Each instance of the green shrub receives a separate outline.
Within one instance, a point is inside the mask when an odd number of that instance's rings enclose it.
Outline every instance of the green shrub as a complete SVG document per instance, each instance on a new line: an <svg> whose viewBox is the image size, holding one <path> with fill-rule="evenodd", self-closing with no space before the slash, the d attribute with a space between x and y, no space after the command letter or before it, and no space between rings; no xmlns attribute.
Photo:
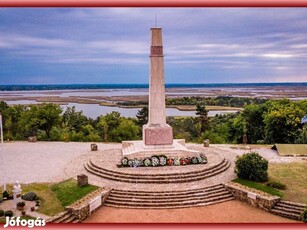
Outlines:
<svg viewBox="0 0 307 230"><path fill-rule="evenodd" d="M4 211L0 209L0 217L4 216Z"/></svg>
<svg viewBox="0 0 307 230"><path fill-rule="evenodd" d="M4 216L7 217L12 217L14 215L13 212L14 211L8 210L4 212Z"/></svg>
<svg viewBox="0 0 307 230"><path fill-rule="evenodd" d="M267 186L281 190L285 190L287 186L285 184L275 181L271 181L266 184Z"/></svg>
<svg viewBox="0 0 307 230"><path fill-rule="evenodd" d="M301 215L302 221L305 223L307 223L307 209L305 209L303 213Z"/></svg>
<svg viewBox="0 0 307 230"><path fill-rule="evenodd" d="M29 192L25 194L25 196L24 194L22 198L25 200L29 201L33 201L37 199L38 198L36 193L33 192Z"/></svg>
<svg viewBox="0 0 307 230"><path fill-rule="evenodd" d="M252 153L247 153L239 157L237 157L237 159L235 163L235 172L239 178L258 182L264 182L268 180L268 161L255 152L250 152Z"/></svg>
<svg viewBox="0 0 307 230"><path fill-rule="evenodd" d="M3 199L4 198L8 198L9 197L9 193L6 191L5 190L2 194Z"/></svg>

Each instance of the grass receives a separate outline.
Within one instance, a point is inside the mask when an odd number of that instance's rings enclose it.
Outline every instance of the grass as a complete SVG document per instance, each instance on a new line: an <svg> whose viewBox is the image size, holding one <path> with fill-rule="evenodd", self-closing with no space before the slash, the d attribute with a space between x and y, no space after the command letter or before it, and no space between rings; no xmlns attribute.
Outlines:
<svg viewBox="0 0 307 230"><path fill-rule="evenodd" d="M81 187L78 186L76 180L74 179L69 179L67 180L51 186L51 190L53 191L57 198L61 203L64 207L73 203L81 198L87 194L97 189L98 188L97 186L89 185Z"/></svg>
<svg viewBox="0 0 307 230"><path fill-rule="evenodd" d="M46 183L32 183L30 184L21 184L22 192L22 194L24 194L31 191L36 193L41 201L41 205L37 211L44 214L52 216L64 210L64 208L61 203L57 198L55 194L51 191L50 186L52 184ZM7 184L7 189L11 195L13 185L9 184L8 186ZM2 189L1 192L2 194Z"/></svg>
<svg viewBox="0 0 307 230"><path fill-rule="evenodd" d="M21 184L22 190L22 194L24 194L31 191L36 193L41 201L41 205L37 211L44 214L51 216L55 215L60 212L64 211L64 207L73 203L79 199L86 195L90 192L97 189L98 187L92 185L88 185L83 187L77 187L77 181L73 179L70 179L56 184L44 183ZM11 194L13 185L7 185L7 189ZM2 187L0 191L2 195Z"/></svg>
<svg viewBox="0 0 307 230"><path fill-rule="evenodd" d="M294 163L273 164L269 164L269 174L270 180L275 180L284 184L288 187L284 192L283 199L307 204L307 163L300 163L296 162Z"/></svg>
<svg viewBox="0 0 307 230"><path fill-rule="evenodd" d="M263 184L251 181L238 178L236 179L234 179L233 182L235 182L245 186L259 190L275 196L283 197L283 192L280 191L271 187L264 185Z"/></svg>

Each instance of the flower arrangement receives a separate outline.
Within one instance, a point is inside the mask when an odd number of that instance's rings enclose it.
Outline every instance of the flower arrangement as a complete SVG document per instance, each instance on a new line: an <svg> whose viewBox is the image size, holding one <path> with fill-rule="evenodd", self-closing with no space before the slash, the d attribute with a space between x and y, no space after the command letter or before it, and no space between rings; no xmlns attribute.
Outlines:
<svg viewBox="0 0 307 230"><path fill-rule="evenodd" d="M202 153L198 156L190 157L184 157L180 158L176 157L172 158L173 157L168 157L164 155L160 155L158 156L156 155L149 157L141 159L142 158L138 159L137 158L133 159L129 159L126 157L122 158L121 161L120 165L117 166L120 167L132 167L136 168L137 167L148 167L169 166L179 166L195 164L203 164L207 163L207 157L203 154Z"/></svg>

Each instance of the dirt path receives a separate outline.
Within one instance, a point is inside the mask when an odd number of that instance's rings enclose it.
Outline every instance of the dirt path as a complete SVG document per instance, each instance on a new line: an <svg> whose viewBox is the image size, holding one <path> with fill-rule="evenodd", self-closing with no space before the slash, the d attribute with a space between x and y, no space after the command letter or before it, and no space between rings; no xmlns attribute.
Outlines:
<svg viewBox="0 0 307 230"><path fill-rule="evenodd" d="M209 206L196 207L192 208L176 209L146 210L148 209L123 209L104 206L91 215L91 216L83 222L88 223L295 223L296 221L280 217L253 207L240 201L231 201Z"/></svg>

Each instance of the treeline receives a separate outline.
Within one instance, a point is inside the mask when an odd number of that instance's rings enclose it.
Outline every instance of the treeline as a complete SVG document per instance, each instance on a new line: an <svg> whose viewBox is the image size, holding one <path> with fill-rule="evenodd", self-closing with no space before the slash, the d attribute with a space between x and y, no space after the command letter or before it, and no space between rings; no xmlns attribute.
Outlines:
<svg viewBox="0 0 307 230"><path fill-rule="evenodd" d="M113 112L104 116L100 116L95 119L89 118L83 115L82 111L76 111L74 107L67 107L64 112L59 105L48 103L28 106L20 105L9 106L4 102L0 102L0 111L3 115L4 133L4 140L25 140L30 136L36 136L38 140L61 141L91 141L120 142L123 140L141 139L141 129L139 125L137 125L137 119L121 117L119 112Z"/></svg>
<svg viewBox="0 0 307 230"><path fill-rule="evenodd" d="M245 106L243 111L239 113L209 117L206 122L204 116L199 115L198 117L186 117L176 118L172 117L168 119L169 124L173 127L175 138L184 138L189 141L196 142L201 142L205 139L210 139L211 143L243 143L243 134L247 134L248 143L257 144L291 143L307 143L307 124L303 125L301 122L302 118L307 114L307 100L303 100L294 102L287 99L281 100L270 100L261 104L252 104Z"/></svg>
<svg viewBox="0 0 307 230"><path fill-rule="evenodd" d="M242 143L242 138L243 134L247 135L248 143L258 144L289 143L307 143L307 124L301 124L301 120L307 113L307 100L295 101L291 101L287 99L281 100L271 100L258 104L254 102L245 106L242 112L212 117L208 117L208 112L205 106L208 104L202 103L197 104L196 113L197 117L168 117L167 121L173 128L174 138L184 138L188 142L196 142L201 143L205 139L210 139L210 143ZM20 105L9 106L4 102L0 102L0 111L3 115L4 131L4 136L6 140L25 140L30 136L36 136L39 140L62 141L87 141L120 142L124 140L136 140L141 139L141 135L142 125L147 123L148 119L148 108L146 107L140 110L135 118L129 118L121 117L120 113L114 112L92 119L83 115L82 111L76 111L74 107L67 107L64 112L59 105L51 104L43 104L26 106Z"/></svg>
<svg viewBox="0 0 307 230"><path fill-rule="evenodd" d="M222 96L214 97L205 97L191 96L193 97L171 98L167 98L166 101L166 105L199 105L220 106L239 107L243 107L247 105L254 104L260 104L264 103L269 100L265 99L255 98L233 97ZM126 106L132 106L147 105L149 101L128 101L124 102L120 102L116 103L119 105Z"/></svg>

